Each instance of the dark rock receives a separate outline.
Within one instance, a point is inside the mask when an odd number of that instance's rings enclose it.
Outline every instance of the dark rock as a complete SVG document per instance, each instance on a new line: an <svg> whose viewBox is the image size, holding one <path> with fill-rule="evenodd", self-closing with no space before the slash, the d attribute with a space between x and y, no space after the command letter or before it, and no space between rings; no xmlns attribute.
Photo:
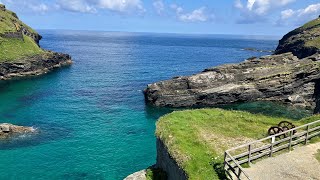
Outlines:
<svg viewBox="0 0 320 180"><path fill-rule="evenodd" d="M22 77L29 76L34 76L44 74L54 69L72 64L71 58L69 55L65 54L50 52L48 52L42 55L38 55L33 57L29 57L25 59L26 60L22 59L20 61L10 62L12 61L0 63L0 80L5 80Z"/></svg>
<svg viewBox="0 0 320 180"><path fill-rule="evenodd" d="M315 108L315 85L320 77L320 61L315 61L319 56L319 54L300 60L290 52L285 54L268 56L247 60L239 64L230 64L217 67L209 68L199 74L185 77L181 77L148 85L144 92L146 101L156 106L180 107L203 106L210 106L240 102L246 102L260 100L269 100L301 105L302 103L307 107Z"/></svg>
<svg viewBox="0 0 320 180"><path fill-rule="evenodd" d="M319 40L320 38L320 18L318 18L306 24L305 25L294 30L285 35L279 42L279 44L275 52L275 54L280 54L284 53L291 52L296 56L299 58L304 58L312 55L318 52L320 52L319 48L320 48Z"/></svg>

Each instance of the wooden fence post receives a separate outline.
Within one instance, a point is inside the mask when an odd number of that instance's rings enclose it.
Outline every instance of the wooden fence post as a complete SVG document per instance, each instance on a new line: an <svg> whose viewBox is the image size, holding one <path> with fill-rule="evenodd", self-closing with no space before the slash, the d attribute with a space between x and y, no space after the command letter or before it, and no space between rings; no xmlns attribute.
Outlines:
<svg viewBox="0 0 320 180"><path fill-rule="evenodd" d="M270 152L270 157L272 157L273 153L273 145L275 140L275 136L274 135L271 139L271 143Z"/></svg>
<svg viewBox="0 0 320 180"><path fill-rule="evenodd" d="M310 125L309 126L308 124L307 129L305 140L305 143L306 145L309 137L309 133Z"/></svg>
<svg viewBox="0 0 320 180"><path fill-rule="evenodd" d="M292 143L292 139L293 131L290 131L290 135L289 146L289 151L291 151Z"/></svg>
<svg viewBox="0 0 320 180"><path fill-rule="evenodd" d="M227 162L226 164L227 158L227 152L225 152L224 155L224 170L228 170L226 168Z"/></svg>
<svg viewBox="0 0 320 180"><path fill-rule="evenodd" d="M241 174L241 170L242 169L238 168L238 173L237 178L240 180L241 178L240 179Z"/></svg>
<svg viewBox="0 0 320 180"><path fill-rule="evenodd" d="M249 144L248 149L248 154L249 152L248 157L248 164L251 165L251 144Z"/></svg>

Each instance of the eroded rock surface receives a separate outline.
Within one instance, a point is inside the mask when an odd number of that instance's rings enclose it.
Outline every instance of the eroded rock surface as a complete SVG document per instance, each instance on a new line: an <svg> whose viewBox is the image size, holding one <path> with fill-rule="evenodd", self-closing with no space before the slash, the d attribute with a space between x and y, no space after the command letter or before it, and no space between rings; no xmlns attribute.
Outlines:
<svg viewBox="0 0 320 180"><path fill-rule="evenodd" d="M29 76L34 76L44 74L56 68L72 64L72 61L70 56L66 54L64 54L51 52L49 53L27 58L26 60L22 59L18 61L10 62L11 61L0 63L0 80L5 80L22 77Z"/></svg>
<svg viewBox="0 0 320 180"><path fill-rule="evenodd" d="M18 126L11 124L6 123L2 123L1 125L0 123L0 139L5 139L15 135L23 134L28 133L34 133L35 131L35 129L31 127Z"/></svg>
<svg viewBox="0 0 320 180"><path fill-rule="evenodd" d="M147 102L157 106L181 107L200 106L208 106L260 100L268 100L285 102L308 107L315 108L315 87L320 77L320 55L316 54L307 58L300 60L291 53L286 53L279 55L275 55L249 59L239 64L229 64L211 68L205 70L201 73L190 76L180 77L165 81L163 81L148 85L144 92Z"/></svg>

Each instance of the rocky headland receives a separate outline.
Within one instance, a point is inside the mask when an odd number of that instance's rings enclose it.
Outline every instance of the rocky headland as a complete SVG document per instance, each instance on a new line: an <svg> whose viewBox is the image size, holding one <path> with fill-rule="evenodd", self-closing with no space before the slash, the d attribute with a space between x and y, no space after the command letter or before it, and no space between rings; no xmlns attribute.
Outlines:
<svg viewBox="0 0 320 180"><path fill-rule="evenodd" d="M6 123L2 123L1 125L0 123L0 140L2 139L6 139L17 135L29 133L33 133L37 131L34 128L30 127L18 126L11 124Z"/></svg>
<svg viewBox="0 0 320 180"><path fill-rule="evenodd" d="M206 106L211 106L228 104L240 102L245 102L262 100L277 101L310 108L314 109L315 113L319 112L320 107L320 63L319 44L313 43L320 41L319 33L320 31L320 17L295 30L285 35L283 39L279 41L279 45L274 55L266 56L258 58L250 58L239 64L230 64L209 68L198 74L174 78L173 79L159 82L148 85L144 92L146 101L151 104L156 106L179 107ZM296 42L298 35L299 39Z"/></svg>
<svg viewBox="0 0 320 180"><path fill-rule="evenodd" d="M41 54L30 57L26 59L22 59L15 61L9 61L0 63L0 80L6 80L24 77L31 76L36 76L41 75L47 73L52 70L58 68L72 64L72 61L70 56L66 54L51 52L46 52L45 54Z"/></svg>
<svg viewBox="0 0 320 180"><path fill-rule="evenodd" d="M72 64L72 61L70 56L66 54L51 52L43 49L39 46L39 42L41 39L43 37L30 27L19 20L18 16L13 12L9 10L3 5L0 4L0 73L0 80L6 80L18 78L28 76L35 76L43 74L48 72L56 68Z"/></svg>

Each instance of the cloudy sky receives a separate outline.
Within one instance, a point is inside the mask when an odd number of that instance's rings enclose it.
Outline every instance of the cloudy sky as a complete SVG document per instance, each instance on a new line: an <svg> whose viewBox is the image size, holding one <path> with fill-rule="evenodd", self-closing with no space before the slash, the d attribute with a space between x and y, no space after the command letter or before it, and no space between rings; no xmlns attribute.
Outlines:
<svg viewBox="0 0 320 180"><path fill-rule="evenodd" d="M0 3L5 4L7 8L16 12L23 21L37 29L61 29L84 30L115 31L140 32L180 33L217 34L274 35L282 35L292 29L320 15L320 0L0 0Z"/></svg>

